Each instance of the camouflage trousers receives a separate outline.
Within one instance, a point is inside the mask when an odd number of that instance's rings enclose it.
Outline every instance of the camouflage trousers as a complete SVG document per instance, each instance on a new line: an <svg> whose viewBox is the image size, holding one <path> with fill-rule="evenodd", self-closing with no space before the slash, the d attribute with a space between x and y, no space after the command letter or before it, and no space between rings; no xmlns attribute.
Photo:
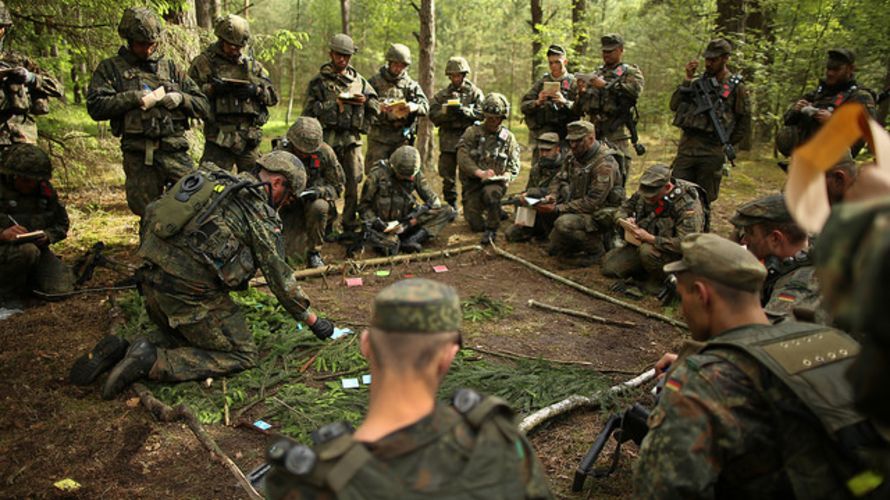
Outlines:
<svg viewBox="0 0 890 500"><path fill-rule="evenodd" d="M206 141L200 163L210 162L225 170L231 171L234 165L238 172L250 172L255 167L256 161L259 157L259 146L241 153L236 153L230 149L222 147L215 143L210 141Z"/></svg>
<svg viewBox="0 0 890 500"><path fill-rule="evenodd" d="M508 242L527 242L534 238L541 239L547 239L553 228L556 219L556 215L552 213L536 213L534 226L530 227L513 224L506 230L505 235Z"/></svg>
<svg viewBox="0 0 890 500"><path fill-rule="evenodd" d="M596 255L603 254L605 247L605 237L611 232L611 225L606 221L607 217L601 214L602 210L593 215L585 214L564 214L559 216L554 223L549 236L548 254L559 256L568 257L580 252Z"/></svg>
<svg viewBox="0 0 890 500"><path fill-rule="evenodd" d="M608 144L623 153L623 161L619 162L619 166L624 184L626 185L628 176L632 165L632 158L631 154L632 150L630 139L624 136L623 132L619 134L615 134L616 137L622 137L614 139L607 136Z"/></svg>
<svg viewBox="0 0 890 500"><path fill-rule="evenodd" d="M153 160L152 164L146 164L146 155L144 151L138 150L123 150L123 166L126 177L125 186L128 205L133 214L143 217L146 205L161 196L167 187L173 184L181 177L195 168L187 150L181 150L173 151L157 149L153 153Z"/></svg>
<svg viewBox="0 0 890 500"><path fill-rule="evenodd" d="M464 216L472 231L479 232L486 230L497 230L500 224L501 207L500 202L506 192L507 187L505 183L501 182L484 183L477 179L461 177L462 189L462 201Z"/></svg>
<svg viewBox="0 0 890 500"><path fill-rule="evenodd" d="M430 239L435 238L449 223L453 222L456 217L456 212L448 205L441 207L432 209L417 218L417 224L400 235L388 234L371 229L369 234L365 242L366 247L370 248L381 254L388 255L395 254L398 246L399 241L406 239L421 229L426 230Z"/></svg>
<svg viewBox="0 0 890 500"><path fill-rule="evenodd" d="M718 156L688 156L679 151L672 164L672 176L676 178L689 181L697 184L703 188L706 192L709 200L712 204L718 197L723 173L724 157L722 154Z"/></svg>
<svg viewBox="0 0 890 500"><path fill-rule="evenodd" d="M197 380L230 374L254 367L257 362L257 349L243 314L225 290L215 291L203 294L199 297L186 293L163 292L149 283L143 283L142 288L146 309L150 318L159 329L156 333L159 338L150 338L157 346L157 359L149 374L150 380L177 381Z"/></svg>
<svg viewBox="0 0 890 500"><path fill-rule="evenodd" d="M649 281L663 281L665 277L663 266L668 263L678 260L683 256L677 253L661 251L657 249L651 244L643 243L639 247L628 244L622 247L615 248L606 253L602 261L601 271L605 276L614 278L645 277Z"/></svg>
<svg viewBox="0 0 890 500"><path fill-rule="evenodd" d="M387 143L371 140L369 140L367 152L365 156L365 162L364 167L365 175L367 175L377 162L381 160L388 160L393 152L398 148L409 143L407 140L396 143Z"/></svg>
<svg viewBox="0 0 890 500"><path fill-rule="evenodd" d="M47 247L39 247L31 242L21 244L0 244L0 299L19 297L31 290L36 290L48 293L63 293L73 290L74 276L71 268L67 265Z"/></svg>
<svg viewBox="0 0 890 500"><path fill-rule="evenodd" d="M438 159L438 172L442 180L442 184L443 198L447 204L456 205L458 196L456 187L457 163L457 157L456 152L441 152Z"/></svg>
<svg viewBox="0 0 890 500"><path fill-rule="evenodd" d="M339 146L334 149L337 158L343 169L345 177L344 202L342 221L342 228L344 232L354 232L359 227L359 221L357 216L358 194L358 187L362 180L363 176L363 163L360 144L351 144L353 145Z"/></svg>
<svg viewBox="0 0 890 500"><path fill-rule="evenodd" d="M317 199L306 206L301 202L296 202L283 208L279 212L282 222L286 256L291 257L297 257L299 261L307 253L320 252L323 244L323 239L327 224L336 214L336 208L334 202L323 199Z"/></svg>

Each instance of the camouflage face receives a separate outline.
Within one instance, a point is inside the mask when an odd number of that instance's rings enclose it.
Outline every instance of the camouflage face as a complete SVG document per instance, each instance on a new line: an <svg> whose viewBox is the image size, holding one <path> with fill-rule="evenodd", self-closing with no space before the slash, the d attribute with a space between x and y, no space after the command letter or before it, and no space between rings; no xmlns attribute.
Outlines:
<svg viewBox="0 0 890 500"><path fill-rule="evenodd" d="M393 170L400 178L407 179L411 178L419 172L421 166L421 162L419 153L417 149L411 146L406 145L396 149L390 157L390 164Z"/></svg>
<svg viewBox="0 0 890 500"><path fill-rule="evenodd" d="M242 47L246 45L250 38L250 33L248 21L240 16L230 14L216 21L214 32L218 38L236 46Z"/></svg>
<svg viewBox="0 0 890 500"><path fill-rule="evenodd" d="M305 188L307 180L307 176L304 165L296 156L288 152L280 150L276 150L261 156L257 161L257 165L270 172L281 174L287 179L288 185L292 193L297 193L301 191Z"/></svg>
<svg viewBox="0 0 890 500"><path fill-rule="evenodd" d="M287 140L298 150L302 153L307 154L314 153L320 148L323 141L323 130L321 124L316 118L303 116L297 119L287 132Z"/></svg>
<svg viewBox="0 0 890 500"><path fill-rule="evenodd" d="M4 154L4 160L0 168L0 173L8 175L12 175L34 179L49 180L52 175L52 165L49 156L41 149L37 145L23 143L11 146Z"/></svg>
<svg viewBox="0 0 890 500"><path fill-rule="evenodd" d="M510 110L510 106L508 101L505 96L499 93L489 93L483 101L482 108L483 114L488 115L497 116L501 118L505 118L509 116Z"/></svg>
<svg viewBox="0 0 890 500"><path fill-rule="evenodd" d="M154 43L159 41L164 29L162 20L150 9L142 7L133 7L125 10L122 16L118 29L119 35L126 40L145 43Z"/></svg>
<svg viewBox="0 0 890 500"><path fill-rule="evenodd" d="M403 44L395 43L390 46L385 55L385 61L402 63L408 65L412 64L410 49Z"/></svg>
<svg viewBox="0 0 890 500"><path fill-rule="evenodd" d="M462 316L458 294L454 288L432 280L412 278L400 281L382 290L375 298L373 306L371 325L384 332L397 333L414 333L418 334L431 333L454 332L459 330Z"/></svg>

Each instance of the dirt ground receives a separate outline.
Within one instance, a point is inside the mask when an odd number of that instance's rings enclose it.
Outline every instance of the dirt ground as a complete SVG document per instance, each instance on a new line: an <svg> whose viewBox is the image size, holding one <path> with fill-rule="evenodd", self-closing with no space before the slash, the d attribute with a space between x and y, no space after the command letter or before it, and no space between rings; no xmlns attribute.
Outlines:
<svg viewBox="0 0 890 500"><path fill-rule="evenodd" d="M59 302L32 301L27 311L0 323L0 391L0 497L7 498L238 498L244 495L227 469L215 462L184 424L156 423L131 391L108 403L100 399L98 387L78 388L66 383L70 363L123 320L114 300L120 292L82 294ZM683 333L675 327L587 296L487 251L432 261L395 266L387 279L365 272L363 287L346 288L340 275L305 281L304 288L317 309L325 312L338 323L360 328L367 320L370 300L377 291L403 275L433 277L456 286L464 298L482 293L511 305L513 311L501 320L467 324L465 335L468 346L564 361L593 362L593 369L609 373L616 383L648 368L663 352L678 347ZM107 242L110 256L134 263L136 218L128 212L121 187L87 187L65 194L74 229L59 250L69 260L100 239ZM608 415L581 410L544 425L530 436L559 498L584 498L569 491L574 471ZM233 421L233 426L207 426L209 433L245 473L262 463L265 448L274 437ZM732 177L724 199L715 208L715 226L724 234L734 205L776 185L776 175L765 167ZM537 244L502 245L505 249L589 287L605 292L610 282L599 274L597 267L572 270L558 264ZM631 445L623 447L621 465L614 476L594 482L590 498L631 498L631 464L637 450ZM637 324L633 327L610 326L531 308L526 303L531 299ZM445 231L432 249L478 243L478 235L470 233L461 219ZM108 286L120 278L112 272L99 269L91 286ZM63 493L52 484L68 477L83 485L77 492ZM343 249L333 244L324 249L328 262L344 258ZM636 304L661 312L656 300L647 299ZM261 404L242 417L242 423L263 412ZM433 273L432 265L447 265L448 272ZM638 164L628 185L632 185L642 166Z"/></svg>

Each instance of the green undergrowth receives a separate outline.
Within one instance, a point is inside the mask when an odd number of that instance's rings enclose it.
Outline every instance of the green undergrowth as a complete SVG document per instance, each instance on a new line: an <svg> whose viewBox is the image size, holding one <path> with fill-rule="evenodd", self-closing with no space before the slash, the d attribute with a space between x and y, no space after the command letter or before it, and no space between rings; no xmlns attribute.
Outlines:
<svg viewBox="0 0 890 500"><path fill-rule="evenodd" d="M308 443L310 431L332 421L345 421L357 425L367 406L368 390L364 384L357 389L343 389L342 378L359 378L368 373L367 363L360 353L356 333L327 342L318 341L307 328L294 321L272 297L251 289L232 295L245 312L260 352L260 361L257 367L227 378L225 394L220 380L214 380L209 386L203 381L172 384L153 383L147 384L159 399L170 405L187 404L204 424L222 423L226 405L235 424L244 407L250 407L250 421L260 418L273 426L274 430ZM459 388L468 387L503 398L520 414L526 414L574 394L591 394L607 385L607 380L595 372L583 368L554 364L541 360L490 360L465 349L459 353L440 390L440 398L446 400ZM139 335L152 336L153 327L144 310L141 297L134 292L121 299L118 304L128 320L119 330L119 335L129 338ZM488 299L477 302L497 303Z"/></svg>

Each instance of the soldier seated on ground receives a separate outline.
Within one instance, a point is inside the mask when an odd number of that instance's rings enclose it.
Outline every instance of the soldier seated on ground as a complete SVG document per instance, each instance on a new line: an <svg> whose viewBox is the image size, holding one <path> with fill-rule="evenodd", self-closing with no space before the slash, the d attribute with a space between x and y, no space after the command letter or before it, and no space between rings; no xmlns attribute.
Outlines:
<svg viewBox="0 0 890 500"><path fill-rule="evenodd" d="M615 156L621 155L620 151L610 149L596 139L595 129L592 123L582 120L569 123L567 138L571 152L564 162L562 168L550 186L548 196L534 208L540 213L556 214L557 218L549 237L548 254L571 260L578 266L591 265L601 258L605 251L606 238L610 238L613 230L613 213L625 200L623 181Z"/></svg>
<svg viewBox="0 0 890 500"><path fill-rule="evenodd" d="M641 177L638 191L629 198L614 215L618 231L625 236L626 244L611 250L603 257L602 274L614 278L633 278L643 281L647 290L653 291L660 290L666 276L662 269L665 264L680 259L680 244L685 235L706 231L706 195L701 188L690 182L672 178L670 168L662 164L656 164L646 170Z"/></svg>
<svg viewBox="0 0 890 500"><path fill-rule="evenodd" d="M329 338L333 332L333 324L309 311L309 299L303 294L282 254L281 225L276 210L305 187L306 173L298 158L285 151L274 151L259 157L253 174L241 173L236 176L207 162L197 171L184 177L163 196L147 207L138 255L145 261L138 273L146 310L156 329L154 333L160 340L140 338L127 348L127 342L112 335L100 341L92 351L76 360L69 378L74 385L87 385L113 366L102 390L103 399L112 399L132 383L144 378L168 382L194 380L223 376L254 367L257 361L257 348L242 311L229 295L230 291L244 289L259 267L273 293L287 312L307 325L319 339Z"/></svg>
<svg viewBox="0 0 890 500"><path fill-rule="evenodd" d="M71 270L50 249L50 245L66 238L69 227L69 219L65 208L49 181L52 173L51 161L48 155L36 145L23 143L11 146L4 153L0 171L0 278L0 307L16 309L21 307L20 299L30 290L52 293L68 292L73 288L74 279Z"/></svg>
<svg viewBox="0 0 890 500"><path fill-rule="evenodd" d="M293 258L299 249L301 236L305 234L306 260L308 268L322 267L324 263L320 253L325 236L330 235L337 215L336 203L344 187L345 179L343 170L332 148L323 141L323 131L320 122L315 118L303 116L297 119L287 132L286 140L279 142L277 147L293 154L298 157L306 168L307 176L306 189L299 193L295 200L279 211L283 225L286 255Z"/></svg>
<svg viewBox="0 0 890 500"><path fill-rule="evenodd" d="M367 415L354 434L347 423L331 424L313 432L314 448L284 440L275 443L267 452L272 469L264 482L267 498L366 498L370 499L435 498L536 499L551 498L544 472L526 438L516 428L511 410L504 401L466 389L458 390L450 404L436 402L438 389L462 343L459 331L461 315L458 293L450 286L426 279L407 279L386 287L375 297L370 328L361 333L360 348L369 364L372 381Z"/></svg>
<svg viewBox="0 0 890 500"><path fill-rule="evenodd" d="M664 271L675 274L683 311L695 343L689 343L680 358L668 354L659 362L658 370L671 363L659 402L648 419L649 432L642 444L634 473L635 499L696 498L726 498L743 499L828 498L886 498L886 476L879 461L887 457L887 444L873 425L853 408L853 387L844 381L844 374L857 357L859 344L841 331L819 325L796 322L771 325L758 300L766 272L762 264L741 246L713 234L692 234L682 240L682 260L666 265Z"/></svg>
<svg viewBox="0 0 890 500"><path fill-rule="evenodd" d="M830 324L830 320L821 306L820 292L810 251L809 239L805 231L795 223L787 208L783 194L775 194L759 198L739 206L731 221L742 233L741 243L764 264L768 272L761 296L761 302L769 318L773 323L797 319Z"/></svg>
<svg viewBox="0 0 890 500"><path fill-rule="evenodd" d="M550 185L558 174L564 160L559 137L555 132L547 132L540 135L535 143L539 153L537 161L533 164L525 191L518 196L517 200L518 206L530 206L527 198L542 199L548 195ZM506 239L511 242L521 242L528 241L533 238L543 240L547 238L551 231L556 217L554 213L536 213L534 225L528 226L513 224L505 233Z"/></svg>
<svg viewBox="0 0 890 500"><path fill-rule="evenodd" d="M443 206L438 197L429 185L422 170L419 151L411 146L401 146L385 161L379 161L370 172L363 188L358 210L366 227L364 243L383 255L393 255L400 252L419 252L426 243L437 235L444 227L455 219L456 214L453 208L447 205ZM418 205L415 196L415 191L424 204Z"/></svg>

